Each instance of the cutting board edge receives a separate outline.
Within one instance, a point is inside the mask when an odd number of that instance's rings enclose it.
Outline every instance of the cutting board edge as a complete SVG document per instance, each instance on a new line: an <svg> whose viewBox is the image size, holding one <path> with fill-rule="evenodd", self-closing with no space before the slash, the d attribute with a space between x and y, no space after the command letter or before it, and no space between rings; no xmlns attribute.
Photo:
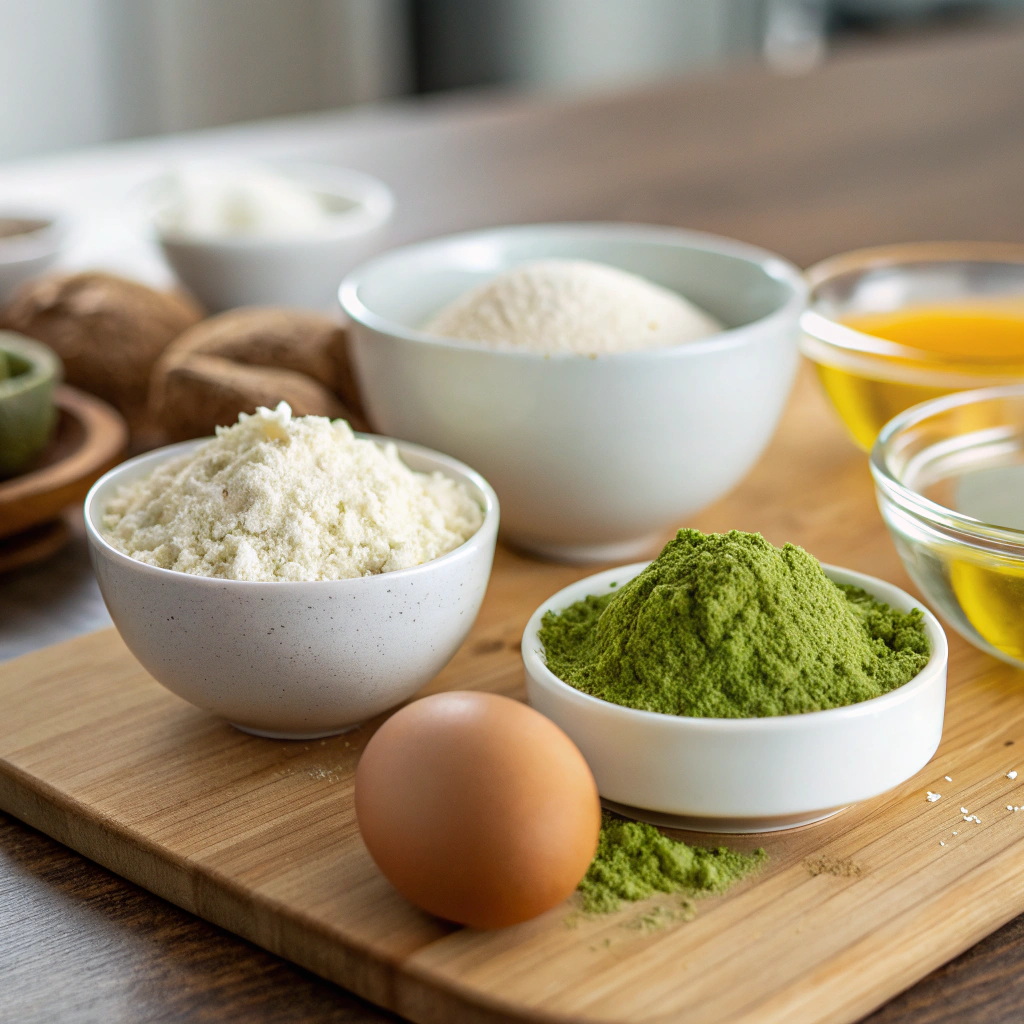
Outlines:
<svg viewBox="0 0 1024 1024"><path fill-rule="evenodd" d="M576 1024L586 1019L521 1008L466 991L460 986L437 985L425 971L403 971L399 965L337 940L330 947L333 956L317 957L302 939L300 925L276 915L276 932L281 941L268 941L258 928L244 926L254 900L183 862L178 863L149 848L148 844L98 820L89 808L80 808L77 815L56 792L0 757L0 809L119 876L187 912L306 969L372 1003L419 1024ZM207 888L216 888L219 900L203 900L202 891ZM226 905L237 908L235 915L216 909ZM343 952L343 966L337 965L337 952Z"/></svg>
<svg viewBox="0 0 1024 1024"><path fill-rule="evenodd" d="M427 972L388 962L354 946L335 941L331 946L331 956L319 957L303 938L299 925L276 916L278 941L268 941L257 926L245 927L253 900L184 863L176 863L141 842L96 819L92 811L76 815L58 793L43 792L49 787L0 757L0 810L8 813L110 871L194 915L306 969L372 1003L419 1024L571 1024L596 1019L575 1015L551 1014L535 1008L517 1007L464 989L461 985L439 986ZM886 985L874 985L870 998L856 1000L837 1016L834 1006L826 1018L817 1014L792 1018L811 1024L854 1024L899 993L966 950L1016 916L1017 910L1010 908L1003 921L989 922L952 937L955 941L938 944L930 957L919 959L891 975ZM215 886L219 900L203 900L203 889ZM755 1003L734 1019L749 1020L748 1014L759 1012ZM233 907L236 913L224 912L225 907Z"/></svg>

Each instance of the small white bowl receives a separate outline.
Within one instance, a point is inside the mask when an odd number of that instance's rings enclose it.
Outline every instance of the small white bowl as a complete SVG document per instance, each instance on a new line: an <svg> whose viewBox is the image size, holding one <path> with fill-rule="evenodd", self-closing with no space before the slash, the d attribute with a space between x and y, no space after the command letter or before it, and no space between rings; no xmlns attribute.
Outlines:
<svg viewBox="0 0 1024 1024"><path fill-rule="evenodd" d="M55 261L65 240L67 231L64 219L52 212L45 212L33 209L0 209L0 221L12 219L31 221L41 225L36 229L25 233L0 237L0 303L9 299L21 284L44 273Z"/></svg>
<svg viewBox="0 0 1024 1024"><path fill-rule="evenodd" d="M904 782L928 763L937 748L942 733L947 663L947 640L936 618L909 594L879 579L825 564L825 573L836 582L856 585L899 611L922 610L931 649L930 661L914 679L888 694L848 706L804 714L744 719L722 719L682 717L632 709L598 699L562 682L546 666L538 634L545 611L562 609L589 595L607 593L611 584L623 585L650 563L637 563L590 576L556 593L533 614L524 633L522 647L529 703L559 725L579 747L593 772L604 802L622 814L661 825L706 832L739 833L774 831L818 821L851 804L877 796Z"/></svg>
<svg viewBox="0 0 1024 1024"><path fill-rule="evenodd" d="M110 471L93 486L85 500L85 519L91 558L107 608L125 644L157 681L187 701L224 718L244 731L273 738L302 739L335 734L407 700L446 665L467 636L477 614L489 579L499 520L498 501L485 480L463 464L415 445L396 442L403 461L414 471L439 471L465 485L485 511L481 529L457 549L419 566L356 579L308 582L250 582L202 577L154 567L120 553L101 536L102 510L119 487L147 475L161 463L206 442L204 438L166 447L130 460Z"/></svg>
<svg viewBox="0 0 1024 1024"><path fill-rule="evenodd" d="M144 204L164 255L181 281L211 313L248 305L278 305L323 310L335 309L338 284L347 271L369 255L383 227L391 220L395 202L389 187L369 175L340 167L304 165L276 168L326 199L351 204L351 208L336 215L329 230L315 236L278 238L261 236L192 236L159 228L159 214L162 192L170 178L167 174L143 187Z"/></svg>
<svg viewBox="0 0 1024 1024"><path fill-rule="evenodd" d="M391 251L354 270L340 286L340 303L352 321L353 357L363 400L375 429L444 451L481 469L502 501L503 528L511 542L543 556L570 562L625 560L649 550L655 534L697 512L731 489L751 468L772 435L788 396L797 364L798 321L806 299L802 275L792 264L766 251L719 237L671 228L622 224L556 224L493 229L448 237ZM658 350L585 356L509 350L432 336L421 329L431 315L454 298L510 267L541 258L586 258L630 271L686 296L729 326L724 332L696 342Z"/></svg>

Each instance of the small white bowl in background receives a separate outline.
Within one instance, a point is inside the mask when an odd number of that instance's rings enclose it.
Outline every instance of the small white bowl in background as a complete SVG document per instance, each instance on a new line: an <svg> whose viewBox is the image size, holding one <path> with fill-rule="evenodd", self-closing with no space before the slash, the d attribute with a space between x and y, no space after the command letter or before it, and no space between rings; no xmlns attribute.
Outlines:
<svg viewBox="0 0 1024 1024"><path fill-rule="evenodd" d="M22 221L36 225L32 230L10 235L0 235L0 303L7 301L21 284L43 274L56 261L66 236L66 225L62 216L49 212L26 208L0 208L0 229L5 221Z"/></svg>
<svg viewBox="0 0 1024 1024"><path fill-rule="evenodd" d="M415 567L354 579L307 582L251 582L203 577L155 567L122 554L104 539L101 528L102 511L118 488L148 474L161 463L205 443L204 439L169 446L127 461L106 474L93 487L85 500L85 520L91 558L109 614L128 648L155 679L177 695L251 733L274 738L301 739L332 735L406 701L448 663L471 629L487 587L497 535L499 509L495 493L481 476L454 460L414 445L396 441L400 456L411 469L423 472L439 471L465 485L485 511L479 531L454 551ZM357 434L382 443L389 439Z"/></svg>
<svg viewBox="0 0 1024 1024"><path fill-rule="evenodd" d="M684 717L631 709L585 694L559 679L546 666L538 633L543 615L628 582L650 563L637 563L590 576L558 592L536 610L525 629L522 646L529 703L560 726L581 750L593 773L604 802L625 815L669 827L724 833L776 831L820 820L849 805L877 796L908 780L929 762L942 738L948 643L936 618L909 594L884 581L846 569L823 565L826 574L837 583L852 584L902 612L918 607L924 616L931 655L926 667L908 683L882 696L848 706L803 714L739 719Z"/></svg>
<svg viewBox="0 0 1024 1024"><path fill-rule="evenodd" d="M656 534L683 521L727 492L748 472L771 437L788 396L797 366L798 323L807 294L800 270L778 256L738 242L674 228L621 224L555 224L500 228L452 236L393 250L357 268L342 283L339 302L352 321L353 358L363 400L376 430L425 444L479 467L502 499L503 529L512 543L546 557L573 562L624 560L650 549ZM727 331L695 342L656 350L586 356L510 350L433 336L420 329L430 316L461 294L518 264L545 258L587 259L629 271L682 294L727 325Z"/></svg>
<svg viewBox="0 0 1024 1024"><path fill-rule="evenodd" d="M146 217L170 265L180 280L211 313L248 305L277 305L326 311L336 307L337 286L346 272L370 254L394 211L394 198L387 186L377 179L357 171L329 165L273 166L269 169L305 187L328 207L337 207L328 226L310 235L216 234L189 234L161 224L162 211L175 178L170 172L142 186L141 195Z"/></svg>

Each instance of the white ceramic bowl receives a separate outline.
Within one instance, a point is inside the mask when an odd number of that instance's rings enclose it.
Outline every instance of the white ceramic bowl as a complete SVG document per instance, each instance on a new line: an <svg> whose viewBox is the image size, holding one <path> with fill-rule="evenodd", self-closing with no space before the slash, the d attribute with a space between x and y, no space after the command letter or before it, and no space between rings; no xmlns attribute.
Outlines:
<svg viewBox="0 0 1024 1024"><path fill-rule="evenodd" d="M180 280L211 313L247 305L278 305L323 310L335 308L336 287L346 272L370 254L383 228L392 217L394 206L393 194L382 182L368 175L340 167L309 165L278 169L315 191L327 202L351 204L350 209L336 215L331 231L312 237L276 238L257 236L193 237L158 227L162 191L168 179L167 175L145 186L142 193L162 251Z"/></svg>
<svg viewBox="0 0 1024 1024"><path fill-rule="evenodd" d="M465 639L477 615L488 582L496 540L499 515L497 499L486 481L466 466L418 446L397 442L399 451L409 468L425 472L439 471L466 485L485 511L484 522L476 534L451 553L413 568L353 579L311 582L252 582L207 578L153 567L118 552L100 534L101 512L117 488L150 473L158 464L204 442L199 440L166 447L123 463L99 479L85 499L85 519L92 561L107 608L125 644L157 681L186 700L258 735L296 739L331 735L407 700L445 666Z"/></svg>
<svg viewBox="0 0 1024 1024"><path fill-rule="evenodd" d="M14 219L37 222L41 226L37 229L26 233L0 237L0 302L6 301L21 284L44 273L55 261L65 240L67 229L63 218L53 213L31 209L0 209L0 220Z"/></svg>
<svg viewBox="0 0 1024 1024"><path fill-rule="evenodd" d="M537 609L527 625L522 644L529 703L559 725L578 746L592 769L604 802L627 815L658 824L701 831L742 833L780 830L819 820L846 806L882 794L914 775L931 759L940 741L943 722L947 660L947 640L936 618L909 594L882 580L825 564L826 575L838 583L855 584L901 612L919 607L924 616L932 654L924 670L906 684L886 695L845 707L797 715L744 719L720 719L681 717L631 709L595 698L562 682L546 667L538 632L545 611L564 608L591 594L600 594L635 577L648 563L639 563L596 574L561 590Z"/></svg>
<svg viewBox="0 0 1024 1024"><path fill-rule="evenodd" d="M376 429L437 448L481 468L502 500L503 529L511 542L547 557L578 562L626 559L649 549L652 535L685 519L732 488L756 461L773 432L789 392L797 363L797 326L806 297L802 275L793 265L763 250L718 237L670 228L617 224L569 224L501 228L453 236L395 250L357 268L342 283L339 302L353 322L353 356L363 399ZM540 258L584 258L626 269L683 294L727 324L729 329L708 339L667 349L592 357L503 350L429 335L419 329L433 313L459 295L512 266Z"/></svg>

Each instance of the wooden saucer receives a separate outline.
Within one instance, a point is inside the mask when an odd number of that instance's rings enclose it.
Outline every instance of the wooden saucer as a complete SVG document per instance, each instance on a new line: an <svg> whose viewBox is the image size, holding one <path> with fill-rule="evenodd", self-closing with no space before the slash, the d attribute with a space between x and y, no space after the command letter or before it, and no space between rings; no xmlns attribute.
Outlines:
<svg viewBox="0 0 1024 1024"><path fill-rule="evenodd" d="M66 385L55 389L54 398L59 414L58 424L46 449L28 470L8 480L0 481L0 540L58 519L62 510L69 505L83 500L90 486L100 475L119 461L128 441L127 425L119 413L100 399Z"/></svg>

